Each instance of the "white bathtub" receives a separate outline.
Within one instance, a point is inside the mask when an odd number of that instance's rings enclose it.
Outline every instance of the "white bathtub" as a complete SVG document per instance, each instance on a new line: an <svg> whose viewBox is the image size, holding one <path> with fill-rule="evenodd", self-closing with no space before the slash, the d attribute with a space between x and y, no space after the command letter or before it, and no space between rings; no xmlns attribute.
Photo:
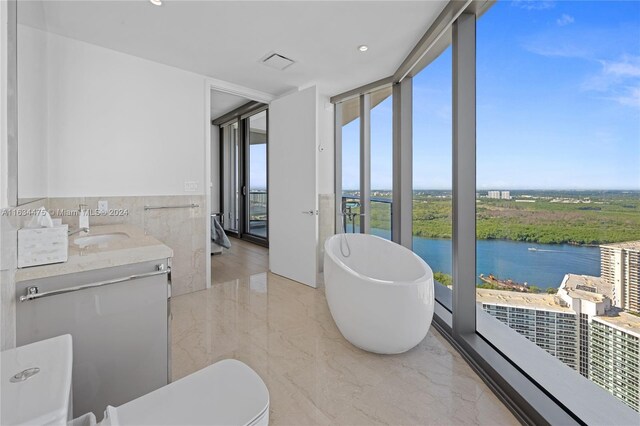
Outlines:
<svg viewBox="0 0 640 426"><path fill-rule="evenodd" d="M333 318L343 336L354 345L367 351L384 354L395 354L407 351L422 341L428 332L433 317L434 303L433 273L430 267L417 255L404 247L379 237L363 234L336 234L325 242L324 266L326 297Z"/></svg>

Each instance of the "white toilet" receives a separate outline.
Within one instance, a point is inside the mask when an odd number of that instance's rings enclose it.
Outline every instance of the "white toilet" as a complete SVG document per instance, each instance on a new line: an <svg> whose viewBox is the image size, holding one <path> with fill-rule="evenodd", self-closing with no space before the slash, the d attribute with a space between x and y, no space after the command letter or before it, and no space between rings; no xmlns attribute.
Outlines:
<svg viewBox="0 0 640 426"><path fill-rule="evenodd" d="M251 368L239 361L230 359L221 361L118 407L107 407L104 418L100 425L239 425L264 426L269 424L269 393L262 379ZM72 412L71 378L72 374L72 340L70 335L64 335L5 351L0 354L1 376L1 400L0 425L96 425L95 417L92 412L72 421L69 417Z"/></svg>

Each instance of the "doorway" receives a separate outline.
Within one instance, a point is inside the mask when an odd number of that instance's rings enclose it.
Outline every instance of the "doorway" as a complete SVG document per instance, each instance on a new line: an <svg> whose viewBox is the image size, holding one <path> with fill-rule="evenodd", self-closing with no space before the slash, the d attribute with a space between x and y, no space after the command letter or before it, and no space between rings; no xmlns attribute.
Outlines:
<svg viewBox="0 0 640 426"><path fill-rule="evenodd" d="M219 125L220 139L220 208L222 225L226 232L235 237L268 247L269 236L268 203L269 199L268 184L268 109L266 105L254 102L250 102L212 122Z"/></svg>

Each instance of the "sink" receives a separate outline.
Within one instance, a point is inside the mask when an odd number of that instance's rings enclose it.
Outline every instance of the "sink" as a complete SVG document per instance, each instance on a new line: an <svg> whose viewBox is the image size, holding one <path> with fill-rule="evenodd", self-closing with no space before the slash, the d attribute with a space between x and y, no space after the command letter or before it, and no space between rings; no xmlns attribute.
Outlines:
<svg viewBox="0 0 640 426"><path fill-rule="evenodd" d="M120 232L110 233L97 235L93 235L75 238L73 242L81 248L85 248L91 246L104 246L111 242L130 238L126 233Z"/></svg>

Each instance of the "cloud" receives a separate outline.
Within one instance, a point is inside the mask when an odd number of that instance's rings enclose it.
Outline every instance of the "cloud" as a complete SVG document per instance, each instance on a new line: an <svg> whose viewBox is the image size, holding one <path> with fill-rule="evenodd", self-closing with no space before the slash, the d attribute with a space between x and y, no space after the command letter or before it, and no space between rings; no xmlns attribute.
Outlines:
<svg viewBox="0 0 640 426"><path fill-rule="evenodd" d="M576 58L583 58L585 59L592 56L592 52L587 48L583 46L579 46L570 42L553 44L551 43L547 44L535 42L531 42L523 45L523 48L531 52L542 56L553 57Z"/></svg>
<svg viewBox="0 0 640 426"><path fill-rule="evenodd" d="M630 47L634 49L637 44L637 27L622 24L618 26L601 27L584 24L580 25L574 21L574 24L562 26L553 25L527 35L521 38L520 43L525 50L545 56L555 56L571 58L581 58L594 60L620 57L628 53Z"/></svg>
<svg viewBox="0 0 640 426"><path fill-rule="evenodd" d="M527 10L547 10L555 7L555 1L549 0L513 0L511 5Z"/></svg>
<svg viewBox="0 0 640 426"><path fill-rule="evenodd" d="M566 14L562 14L561 17L556 20L557 25L560 26L565 26L574 23L575 21L574 17L570 15Z"/></svg>
<svg viewBox="0 0 640 426"><path fill-rule="evenodd" d="M602 61L603 67L603 73L620 77L640 77L640 56L625 55L618 61Z"/></svg>
<svg viewBox="0 0 640 426"><path fill-rule="evenodd" d="M628 28L624 27L613 29L591 28L587 31L576 24L570 27L561 29L556 27L531 35L521 42L522 48L532 53L547 57L566 58L572 60L571 66L577 65L578 61L582 61L590 71L578 78L581 91L598 93L600 98L615 102L622 106L635 108L640 107L640 55L634 54L629 54L628 46L637 46L637 41L629 36Z"/></svg>
<svg viewBox="0 0 640 426"><path fill-rule="evenodd" d="M634 82L640 81L640 56L623 55L619 60L594 60L601 65L599 71L590 75L583 81L581 86L583 90L605 92L630 86L634 86Z"/></svg>
<svg viewBox="0 0 640 426"><path fill-rule="evenodd" d="M599 72L588 77L582 84L582 90L588 91L599 92L605 94L605 98L616 102L621 105L629 107L640 107L640 56L624 55L619 60L598 60L601 66Z"/></svg>
<svg viewBox="0 0 640 426"><path fill-rule="evenodd" d="M624 93L617 96L610 98L622 105L627 106L640 108L640 86L635 87L627 87Z"/></svg>

